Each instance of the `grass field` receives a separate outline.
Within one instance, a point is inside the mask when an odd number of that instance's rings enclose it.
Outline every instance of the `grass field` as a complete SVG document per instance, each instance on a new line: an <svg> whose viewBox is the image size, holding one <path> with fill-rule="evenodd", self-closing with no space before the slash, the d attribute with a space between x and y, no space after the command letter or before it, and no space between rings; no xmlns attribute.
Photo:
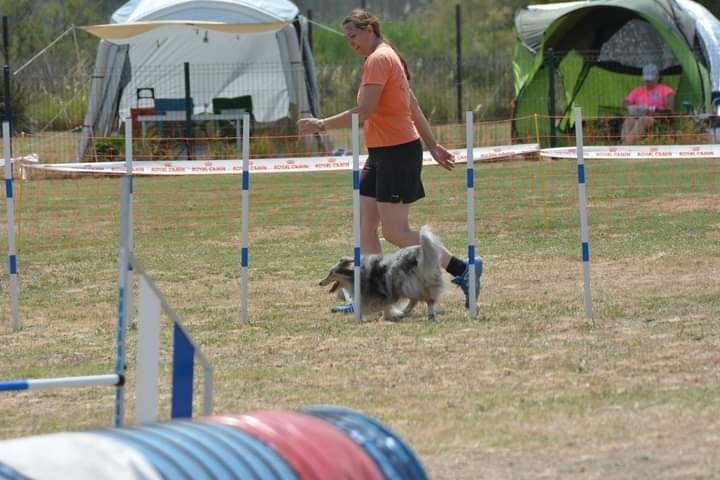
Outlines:
<svg viewBox="0 0 720 480"><path fill-rule="evenodd" d="M351 182L349 173L253 175L250 185L250 325L240 324L240 181L238 176L195 178L135 178L135 252L215 367L216 413L241 413L270 408L298 408L315 404L335 404L358 409L381 420L408 441L434 479L603 478L715 478L720 470L720 164L717 160L657 161L589 161L587 174L594 319L584 319L575 164L569 161L492 163L476 167L477 249L485 258L486 270L477 319L467 318L460 292L450 284L439 308L439 323L427 323L423 310L400 322L353 322L352 317L329 314L333 298L316 284L336 258L351 252ZM0 301L0 379L110 373L114 367L120 181L115 177L16 182L22 332L10 332L8 300ZM0 438L112 425L114 390L100 388L0 395ZM465 173L462 165L450 173L433 166L424 172L427 195L411 213L414 226L429 222L447 246L461 256L465 250ZM9 299L6 276L0 279L0 300ZM134 349L130 348L128 373L132 385ZM0 251L8 251L3 235Z"/></svg>

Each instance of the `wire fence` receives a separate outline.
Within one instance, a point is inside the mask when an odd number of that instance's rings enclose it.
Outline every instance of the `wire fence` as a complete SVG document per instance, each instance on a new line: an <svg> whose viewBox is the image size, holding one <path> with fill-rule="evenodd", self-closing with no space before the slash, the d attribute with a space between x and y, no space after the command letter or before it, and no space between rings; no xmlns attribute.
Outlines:
<svg viewBox="0 0 720 480"><path fill-rule="evenodd" d="M80 137L85 125L93 73L91 64L78 55L76 62L62 63L47 54L12 77L13 132L17 139L17 156L35 155L44 163L115 160L123 152L120 116L135 112L134 126L146 140L136 154L147 159L200 158L231 158L236 155L237 131L232 120L217 120L217 97L250 97L254 116L252 150L256 156L291 156L325 153L348 146L346 140L298 139L295 122L303 113L287 83L306 78L301 66L286 67L278 63L253 65L233 64L191 64L185 73L183 65L117 70L107 74L126 86L117 102L110 133L90 132L91 147L81 148ZM461 67L453 56L415 56L408 58L412 87L436 132L452 131L463 111L472 110L477 120L488 126L478 144L537 142L547 145L564 145L573 135L572 106L583 106L588 144L618 144L621 140L620 134L626 113L622 106L625 94L638 83L641 64L654 58L663 71L662 79L678 91L673 110L663 115L642 142L669 143L714 143L720 134L717 116L705 109L707 101L697 89L703 88L702 64L694 86L667 49L646 51L641 58L634 52L615 51L554 53L536 65L538 77L516 85L513 58L508 54L463 56ZM362 65L359 58L351 58L345 63L315 65L320 113L327 116L355 106ZM170 99L182 102L189 91L193 114L210 116L170 122L138 122L140 114L153 114L155 100ZM141 95L141 90L152 90L154 99ZM552 66L549 80L541 72ZM579 81L591 86L578 88Z"/></svg>

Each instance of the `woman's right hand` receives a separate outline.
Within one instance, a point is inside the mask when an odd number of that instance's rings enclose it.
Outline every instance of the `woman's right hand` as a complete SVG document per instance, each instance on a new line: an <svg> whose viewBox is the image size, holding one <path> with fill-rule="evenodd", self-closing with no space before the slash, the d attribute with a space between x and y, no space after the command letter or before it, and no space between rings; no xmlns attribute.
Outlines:
<svg viewBox="0 0 720 480"><path fill-rule="evenodd" d="M323 119L319 119L312 117L308 117L306 118L302 118L297 121L298 130L300 135L309 135L321 132L325 130L324 123Z"/></svg>

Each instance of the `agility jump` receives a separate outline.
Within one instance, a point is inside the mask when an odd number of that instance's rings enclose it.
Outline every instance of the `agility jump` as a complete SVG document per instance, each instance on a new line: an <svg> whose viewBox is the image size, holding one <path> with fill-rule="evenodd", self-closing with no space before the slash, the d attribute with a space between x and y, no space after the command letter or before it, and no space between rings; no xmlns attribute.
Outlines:
<svg viewBox="0 0 720 480"><path fill-rule="evenodd" d="M136 421L141 422L157 421L158 405L158 384L160 337L160 316L163 311L172 321L174 332L172 382L172 418L192 417L194 363L196 355L202 364L204 389L203 414L207 415L212 412L212 367L207 359L193 342L174 311L132 253L132 126L129 120L126 124L126 174L122 177L120 233L121 238L119 251L116 356L116 370L114 374L53 378L0 381L0 391L39 390L56 388L111 385L116 387L115 416L115 427L121 427L124 422L124 395L126 360L126 336L129 314L132 310L132 271L139 274L140 295L138 331ZM6 172L10 163L8 156L9 129L6 121L2 126L5 134ZM10 208L12 196L11 180L6 182ZM9 222L9 229L14 232L14 224ZM13 209L8 208L9 216Z"/></svg>

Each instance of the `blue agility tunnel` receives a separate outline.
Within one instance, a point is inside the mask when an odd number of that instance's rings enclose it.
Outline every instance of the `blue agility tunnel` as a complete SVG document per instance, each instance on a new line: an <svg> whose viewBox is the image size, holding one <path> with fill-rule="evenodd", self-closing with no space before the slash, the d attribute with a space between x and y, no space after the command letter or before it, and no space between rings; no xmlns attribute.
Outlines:
<svg viewBox="0 0 720 480"><path fill-rule="evenodd" d="M165 479L231 479L235 478L265 480L294 480L298 478L284 459L274 450L264 443L241 431L225 426L198 422L183 421L164 424L152 424L120 429L102 431L97 433L136 449L147 459Z"/></svg>
<svg viewBox="0 0 720 480"><path fill-rule="evenodd" d="M423 480L427 477L419 460L405 443L394 433L376 420L359 412L339 407L321 406L307 408L300 411L280 410L259 411L244 415L227 415L82 432L67 432L0 441L0 480L43 480L71 478L75 480L206 480L323 480L337 478L348 480Z"/></svg>
<svg viewBox="0 0 720 480"><path fill-rule="evenodd" d="M359 412L345 408L330 406L319 406L304 408L301 412L317 417L330 423L343 431L354 441L366 451L379 467L387 480L426 480L427 476L421 463L412 451L400 437L376 420Z"/></svg>

